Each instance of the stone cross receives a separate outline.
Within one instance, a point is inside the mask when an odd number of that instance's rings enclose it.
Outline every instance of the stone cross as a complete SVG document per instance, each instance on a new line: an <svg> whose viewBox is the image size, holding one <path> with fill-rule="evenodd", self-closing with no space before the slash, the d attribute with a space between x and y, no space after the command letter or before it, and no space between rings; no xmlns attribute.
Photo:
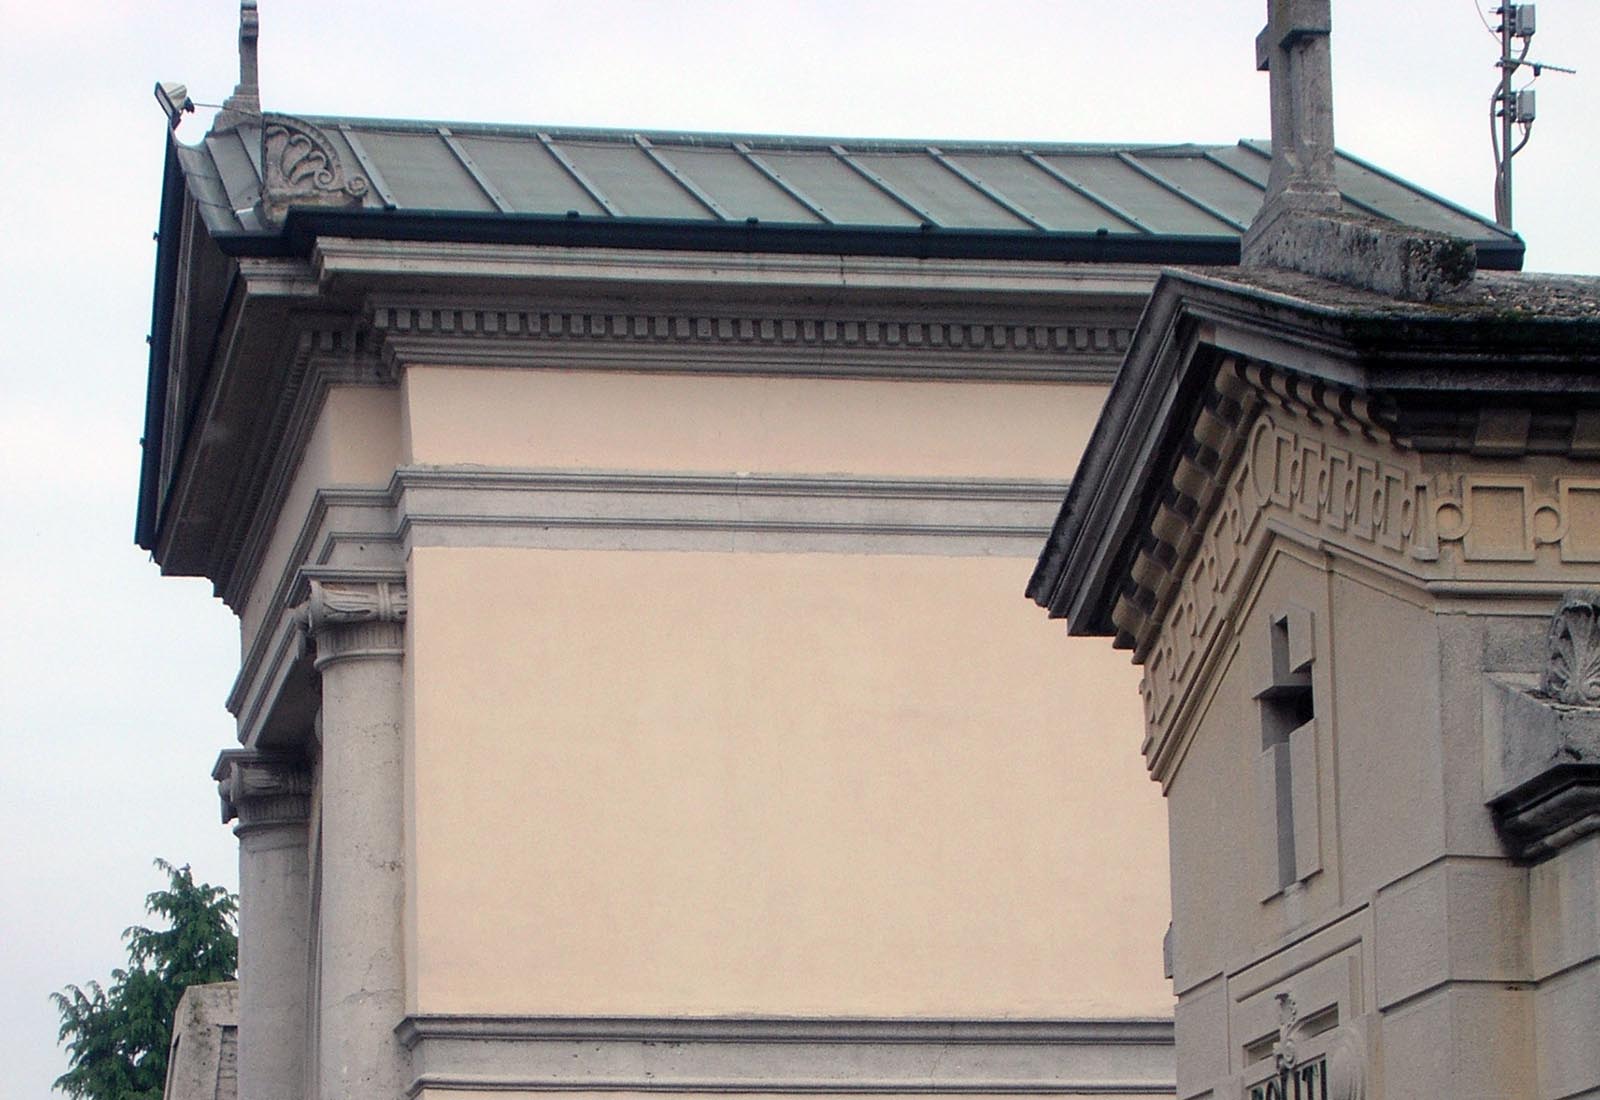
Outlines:
<svg viewBox="0 0 1600 1100"><path fill-rule="evenodd" d="M1297 210L1336 210L1341 204L1334 173L1334 147L1330 48L1331 0L1268 0L1268 24L1256 39L1257 67L1270 73L1271 119L1273 155L1266 198L1266 208L1285 205Z"/></svg>
<svg viewBox="0 0 1600 1100"><path fill-rule="evenodd" d="M259 124L261 113L258 67L259 14L256 0L241 0L240 11L239 44L240 78L232 94L225 100L212 128L212 132L219 133L243 124Z"/></svg>

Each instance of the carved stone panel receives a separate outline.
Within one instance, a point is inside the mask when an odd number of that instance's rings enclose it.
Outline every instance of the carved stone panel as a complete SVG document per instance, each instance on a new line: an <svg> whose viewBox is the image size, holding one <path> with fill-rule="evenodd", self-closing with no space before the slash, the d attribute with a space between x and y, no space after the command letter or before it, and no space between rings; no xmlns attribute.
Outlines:
<svg viewBox="0 0 1600 1100"><path fill-rule="evenodd" d="M360 206L370 186L363 176L346 174L336 151L326 135L309 123L288 115L265 115L262 134L263 212L268 222L281 223L291 206L345 207Z"/></svg>

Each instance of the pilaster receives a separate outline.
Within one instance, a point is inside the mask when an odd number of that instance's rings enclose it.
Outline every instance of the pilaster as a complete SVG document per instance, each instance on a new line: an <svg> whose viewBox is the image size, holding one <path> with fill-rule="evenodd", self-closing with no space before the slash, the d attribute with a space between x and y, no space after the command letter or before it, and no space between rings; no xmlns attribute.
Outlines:
<svg viewBox="0 0 1600 1100"><path fill-rule="evenodd" d="M321 825L318 1080L322 1097L394 1099L404 1091L408 1079L407 1058L393 1031L404 1015L403 905L404 901L402 689L401 680L407 603L403 575L312 577L301 615L315 648L315 666L321 676Z"/></svg>

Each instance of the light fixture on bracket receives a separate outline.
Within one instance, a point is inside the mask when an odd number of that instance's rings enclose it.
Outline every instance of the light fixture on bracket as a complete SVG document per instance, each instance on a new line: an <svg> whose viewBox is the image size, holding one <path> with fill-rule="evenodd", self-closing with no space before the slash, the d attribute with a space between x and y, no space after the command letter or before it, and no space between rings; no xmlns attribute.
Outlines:
<svg viewBox="0 0 1600 1100"><path fill-rule="evenodd" d="M194 102L190 98L185 84L176 82L157 82L154 87L154 95L167 117L170 129L176 130L184 112L192 113L196 110Z"/></svg>

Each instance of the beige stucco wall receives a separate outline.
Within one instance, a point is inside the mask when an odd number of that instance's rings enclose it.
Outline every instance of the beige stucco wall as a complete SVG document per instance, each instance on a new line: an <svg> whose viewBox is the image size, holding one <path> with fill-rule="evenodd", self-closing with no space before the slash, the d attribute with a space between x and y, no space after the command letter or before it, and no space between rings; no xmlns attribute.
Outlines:
<svg viewBox="0 0 1600 1100"><path fill-rule="evenodd" d="M271 597L280 580L318 489L337 487L385 487L400 460L401 430L400 392L397 387L339 386L329 388L289 484L273 530L240 612L242 649L247 653L271 607Z"/></svg>
<svg viewBox="0 0 1600 1100"><path fill-rule="evenodd" d="M1067 478L1092 428L1105 392L1103 386L676 375L411 367L404 372L406 460L416 464L848 474L872 476Z"/></svg>
<svg viewBox="0 0 1600 1100"><path fill-rule="evenodd" d="M1194 735L1168 788L1174 909L1178 915L1175 987L1180 993L1335 915L1347 906L1368 901L1375 890L1443 853L1437 682L1439 664L1431 611L1400 597L1397 586L1282 539L1267 553L1261 576L1239 607L1240 624L1205 695ZM1257 760L1264 748L1260 691L1269 683L1270 621L1293 607L1311 613L1314 658L1311 669L1315 706L1320 869L1303 882L1292 902L1272 887L1274 857L1264 836Z"/></svg>
<svg viewBox="0 0 1600 1100"><path fill-rule="evenodd" d="M410 1009L424 1013L964 1015L1161 1014L1171 1009L1159 951L1168 911L1161 800L1134 752L1140 726L1134 669L1101 642L1069 640L1020 596L1031 561L955 557L418 549L410 560L409 745L412 808ZM418 432L413 401L412 446L418 458L440 454L430 428ZM494 430L471 443L490 462Z"/></svg>

